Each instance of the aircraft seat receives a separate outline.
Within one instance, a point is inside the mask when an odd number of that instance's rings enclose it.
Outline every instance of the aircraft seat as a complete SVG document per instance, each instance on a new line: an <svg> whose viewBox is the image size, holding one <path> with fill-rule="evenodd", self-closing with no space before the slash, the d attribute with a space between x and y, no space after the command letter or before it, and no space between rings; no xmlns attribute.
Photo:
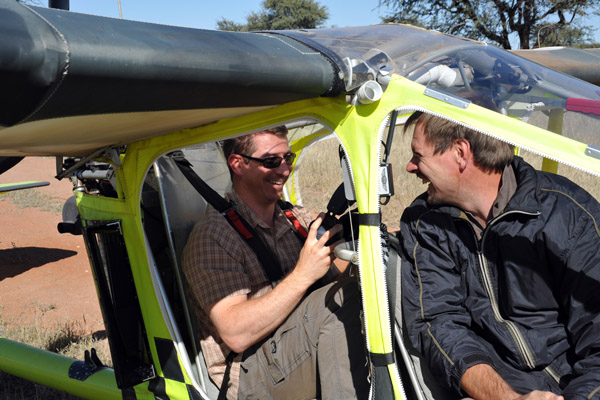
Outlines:
<svg viewBox="0 0 600 400"><path fill-rule="evenodd" d="M218 397L219 389L209 378L206 365L196 333L198 331L196 318L188 302L185 279L181 266L181 254L191 231L195 224L204 215L207 203L204 199L192 186L183 175L168 154L159 158L154 164L154 171L158 184L158 188L165 228L167 232L172 263L174 263L179 299L172 299L171 303L181 304L183 320L178 322L181 337L188 337L186 347L196 378L205 393L211 400ZM207 143L198 145L182 150L183 156L192 163L195 171L201 177L218 192L222 194L229 189L230 185L229 173L220 150L215 143Z"/></svg>
<svg viewBox="0 0 600 400"><path fill-rule="evenodd" d="M399 245L398 238L390 233L390 239L391 245L389 249L390 255L386 273L387 277L391 277L396 283L388 282L388 287L395 292L395 311L395 330L394 335L395 339L397 362L407 397L408 400L453 400L457 397L444 388L439 385L439 379L434 376L429 369L424 358L413 346L405 329L403 329L404 323L401 302L401 291L402 287L401 276L401 254L399 254ZM400 235L399 231L396 235Z"/></svg>

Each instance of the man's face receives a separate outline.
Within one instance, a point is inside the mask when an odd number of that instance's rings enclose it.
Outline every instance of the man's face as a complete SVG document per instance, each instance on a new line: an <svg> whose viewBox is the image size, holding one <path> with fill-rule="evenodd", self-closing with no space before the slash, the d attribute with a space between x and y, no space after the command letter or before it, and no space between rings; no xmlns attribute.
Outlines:
<svg viewBox="0 0 600 400"><path fill-rule="evenodd" d="M246 160L242 166L242 176L240 182L257 203L262 204L271 204L276 202L283 194L283 188L291 172L292 167L287 165L284 160L277 168L269 169L257 161L251 160ZM255 158L264 158L277 156L281 157L290 152L290 149L286 137L268 133L260 133L253 136L252 140L255 151L251 154L245 154Z"/></svg>
<svg viewBox="0 0 600 400"><path fill-rule="evenodd" d="M459 187L459 169L454 156L452 147L441 153L434 154L434 144L426 139L423 123L419 122L415 127L411 146L413 155L405 168L409 173L413 173L425 183L429 184L427 191L428 195L428 202L432 204L457 204L457 194Z"/></svg>

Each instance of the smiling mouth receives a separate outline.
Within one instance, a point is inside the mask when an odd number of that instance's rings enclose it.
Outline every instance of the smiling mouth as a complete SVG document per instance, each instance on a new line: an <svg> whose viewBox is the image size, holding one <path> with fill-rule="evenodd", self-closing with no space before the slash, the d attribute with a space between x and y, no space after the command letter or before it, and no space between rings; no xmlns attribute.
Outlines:
<svg viewBox="0 0 600 400"><path fill-rule="evenodd" d="M430 180L425 177L421 175L417 175L418 178L421 179L423 184L431 183L430 182Z"/></svg>
<svg viewBox="0 0 600 400"><path fill-rule="evenodd" d="M283 181L278 181L268 180L268 182L274 185L284 185L285 182Z"/></svg>

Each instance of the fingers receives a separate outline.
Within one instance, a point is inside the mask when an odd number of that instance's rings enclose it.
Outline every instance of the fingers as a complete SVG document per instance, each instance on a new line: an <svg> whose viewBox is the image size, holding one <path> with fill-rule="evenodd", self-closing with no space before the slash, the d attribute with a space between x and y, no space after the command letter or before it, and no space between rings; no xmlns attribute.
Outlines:
<svg viewBox="0 0 600 400"><path fill-rule="evenodd" d="M309 226L309 228L308 237L316 239L317 231L321 225L325 217L325 213L321 212L317 217L317 218L313 220Z"/></svg>
<svg viewBox="0 0 600 400"><path fill-rule="evenodd" d="M325 226L322 225L326 217L326 213L320 213L317 218L313 220L309 226L308 236L307 239L315 239L316 242L322 246L324 246L330 239L343 230L343 226L341 224L337 223L331 228L327 230Z"/></svg>
<svg viewBox="0 0 600 400"><path fill-rule="evenodd" d="M302 250L301 250L299 259L295 269L302 276L309 279L312 284L327 273L331 264L335 258L332 247L326 245L333 235L339 232L343 228L340 226L336 226L329 231L324 232L321 237L317 240L317 232L320 227L323 231L322 223L326 214L322 213L310 224L307 239Z"/></svg>
<svg viewBox="0 0 600 400"><path fill-rule="evenodd" d="M563 400L564 398L563 396L557 395L551 392L543 391L539 391L535 390L527 394L520 396L519 399L526 400L538 400L536 399L543 400Z"/></svg>
<svg viewBox="0 0 600 400"><path fill-rule="evenodd" d="M347 241L343 238L340 239L333 243L329 246L328 246L331 252L333 253L336 247L341 244L345 243Z"/></svg>
<svg viewBox="0 0 600 400"><path fill-rule="evenodd" d="M324 246L330 239L343 230L343 226L341 224L337 224L332 227L332 228L328 230L323 234L319 240L319 244L320 243ZM330 247L332 246L327 246Z"/></svg>

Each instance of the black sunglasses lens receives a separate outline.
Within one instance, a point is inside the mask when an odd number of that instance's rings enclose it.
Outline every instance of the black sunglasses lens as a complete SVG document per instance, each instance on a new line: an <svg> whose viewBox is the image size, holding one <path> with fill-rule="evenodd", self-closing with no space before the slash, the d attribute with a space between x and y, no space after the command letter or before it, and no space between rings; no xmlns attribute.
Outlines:
<svg viewBox="0 0 600 400"><path fill-rule="evenodd" d="M295 159L296 155L295 153L289 153L284 156L284 160L285 159L287 165L290 166L292 165Z"/></svg>
<svg viewBox="0 0 600 400"><path fill-rule="evenodd" d="M278 167L281 163L282 159L282 157L271 157L263 159L262 160L263 166L269 169L273 169Z"/></svg>
<svg viewBox="0 0 600 400"><path fill-rule="evenodd" d="M289 153L285 155L283 156L285 157L271 157L263 159L262 160L263 166L269 169L271 169L278 168L281 164L282 160L285 160L286 164L286 165L291 166L297 154L293 153Z"/></svg>
<svg viewBox="0 0 600 400"><path fill-rule="evenodd" d="M296 153L289 153L281 157L278 156L261 159L248 156L241 154L244 158L262 163L265 168L271 169L278 168L283 160L285 160L287 166L291 166L296 157Z"/></svg>

